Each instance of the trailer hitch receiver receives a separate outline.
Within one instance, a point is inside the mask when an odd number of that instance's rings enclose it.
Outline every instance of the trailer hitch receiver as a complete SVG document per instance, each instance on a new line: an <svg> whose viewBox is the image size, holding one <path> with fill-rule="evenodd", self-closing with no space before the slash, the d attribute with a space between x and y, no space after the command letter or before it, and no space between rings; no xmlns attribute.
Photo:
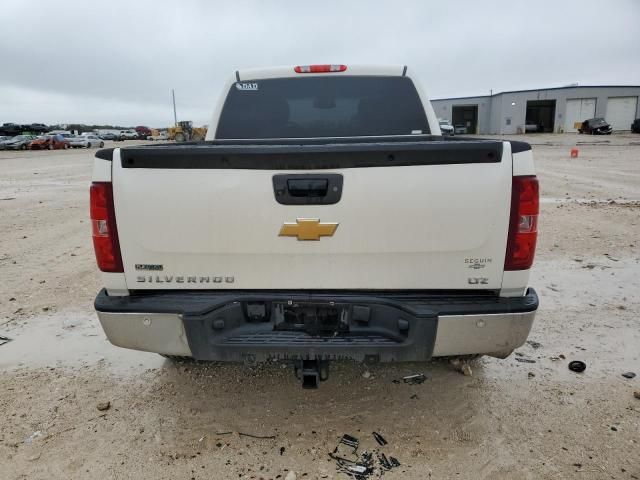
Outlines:
<svg viewBox="0 0 640 480"><path fill-rule="evenodd" d="M308 389L314 389L318 388L319 383L328 379L329 369L329 364L328 360L298 360L295 365L295 375L301 383L303 388Z"/></svg>

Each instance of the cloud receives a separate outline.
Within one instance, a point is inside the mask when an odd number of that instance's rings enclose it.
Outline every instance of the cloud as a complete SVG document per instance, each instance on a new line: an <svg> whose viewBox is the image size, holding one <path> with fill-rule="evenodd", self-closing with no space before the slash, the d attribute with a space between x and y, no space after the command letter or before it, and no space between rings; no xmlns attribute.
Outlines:
<svg viewBox="0 0 640 480"><path fill-rule="evenodd" d="M399 2L326 0L322 2L278 1L184 1L180 2L128 1L95 2L68 0L54 7L43 7L40 1L9 2L0 12L0 57L2 61L0 80L0 121L53 122L65 117L65 121L134 124L167 125L172 122L170 91L176 89L179 117L205 124L226 78L239 68L300 63L398 63L411 65L432 97L473 95L504 90L578 83L637 84L640 76L637 48L630 39L640 37L640 2L625 0L606 4L593 0L555 2L541 0L533 4L501 0L489 3L461 0L454 3L410 1Z"/></svg>

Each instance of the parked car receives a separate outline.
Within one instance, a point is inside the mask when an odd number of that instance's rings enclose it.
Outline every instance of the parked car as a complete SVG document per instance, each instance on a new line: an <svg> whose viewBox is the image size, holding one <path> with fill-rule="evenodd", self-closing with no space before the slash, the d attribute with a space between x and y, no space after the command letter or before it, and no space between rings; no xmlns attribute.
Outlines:
<svg viewBox="0 0 640 480"><path fill-rule="evenodd" d="M441 132L443 136L448 136L446 135L452 136L455 134L454 127L450 124L448 120L439 120L439 124Z"/></svg>
<svg viewBox="0 0 640 480"><path fill-rule="evenodd" d="M138 135L136 131L134 130L123 130L121 131L120 132L120 139L123 140L128 140L137 139Z"/></svg>
<svg viewBox="0 0 640 480"><path fill-rule="evenodd" d="M525 343L538 307L538 296L527 284L536 246L539 205L538 186L530 144L505 139L444 141L428 134L439 129L430 100L414 86L415 78L403 67L361 67L342 75L347 65L315 65L239 71L230 78L202 145L143 145L118 151L107 149L97 151L90 197L93 246L104 284L94 303L107 338L117 346L200 360L265 362L272 358L296 359L302 385L311 388L330 371L326 362L333 357L381 361L426 361L433 357L484 354L503 358ZM306 109L303 115L288 106L303 103L319 107ZM346 115L341 102L358 106L356 115ZM179 219L174 228L168 228L167 219ZM460 181L462 175L475 181Z"/></svg>
<svg viewBox="0 0 640 480"><path fill-rule="evenodd" d="M83 148L100 147L100 148L104 147L104 141L99 138L97 134L88 132L80 135L69 138L70 144L71 147L76 148L85 147Z"/></svg>
<svg viewBox="0 0 640 480"><path fill-rule="evenodd" d="M26 150L30 142L37 138L36 136L32 135L16 135L18 136L11 137L6 140L0 142L0 150Z"/></svg>
<svg viewBox="0 0 640 480"><path fill-rule="evenodd" d="M454 133L457 134L463 134L463 135L467 133L467 129L465 125L464 125L459 124L454 126Z"/></svg>
<svg viewBox="0 0 640 480"><path fill-rule="evenodd" d="M48 130L47 126L41 123L34 123L32 124L23 126L24 130L34 134L43 134Z"/></svg>
<svg viewBox="0 0 640 480"><path fill-rule="evenodd" d="M98 135L100 139L105 140L116 140L117 138L117 136L112 132L108 132Z"/></svg>
<svg viewBox="0 0 640 480"><path fill-rule="evenodd" d="M137 136L138 139L146 140L152 134L151 129L145 126L136 126L135 129Z"/></svg>
<svg viewBox="0 0 640 480"><path fill-rule="evenodd" d="M631 131L634 133L640 133L640 118L636 119L635 119L631 126Z"/></svg>
<svg viewBox="0 0 640 480"><path fill-rule="evenodd" d="M69 140L60 134L54 135L46 135L39 137L29 143L28 148L32 150L42 150L46 149L50 150L59 149L66 149L70 148L70 144Z"/></svg>
<svg viewBox="0 0 640 480"><path fill-rule="evenodd" d="M0 127L0 135L10 136L14 136L19 135L22 131L23 130L22 125L14 123L3 123Z"/></svg>
<svg viewBox="0 0 640 480"><path fill-rule="evenodd" d="M583 121L581 126L578 130L579 134L604 135L608 135L612 133L612 129L611 125L606 122L604 118L594 118Z"/></svg>
<svg viewBox="0 0 640 480"><path fill-rule="evenodd" d="M147 137L147 140L152 141L168 141L168 136L167 132L162 131L164 132L160 132L156 135L151 135Z"/></svg>

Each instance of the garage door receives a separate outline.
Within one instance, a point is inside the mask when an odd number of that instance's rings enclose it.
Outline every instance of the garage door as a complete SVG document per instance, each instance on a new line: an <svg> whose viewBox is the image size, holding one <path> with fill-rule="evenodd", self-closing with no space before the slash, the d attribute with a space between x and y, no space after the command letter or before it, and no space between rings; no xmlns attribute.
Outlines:
<svg viewBox="0 0 640 480"><path fill-rule="evenodd" d="M577 132L573 125L577 122L582 122L587 119L595 117L596 98L584 98L580 99L568 99L566 105L566 110L564 126L564 132Z"/></svg>
<svg viewBox="0 0 640 480"><path fill-rule="evenodd" d="M612 125L613 130L630 130L630 127L634 120L636 115L638 97L610 97L608 99L605 120Z"/></svg>

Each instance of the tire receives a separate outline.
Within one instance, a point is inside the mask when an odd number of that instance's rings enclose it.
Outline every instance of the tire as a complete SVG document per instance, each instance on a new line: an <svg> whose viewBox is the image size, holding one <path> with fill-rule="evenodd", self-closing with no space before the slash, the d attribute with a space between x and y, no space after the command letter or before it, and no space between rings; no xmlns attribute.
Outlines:
<svg viewBox="0 0 640 480"><path fill-rule="evenodd" d="M86 147L87 149L91 148L92 145L91 142L87 142L87 146Z"/></svg>
<svg viewBox="0 0 640 480"><path fill-rule="evenodd" d="M103 148L104 147L104 143L105 142L101 141L99 146L101 147L99 148Z"/></svg>
<svg viewBox="0 0 640 480"><path fill-rule="evenodd" d="M184 134L182 133L177 133L175 136L175 141L179 143L187 141L186 140L186 138Z"/></svg>

